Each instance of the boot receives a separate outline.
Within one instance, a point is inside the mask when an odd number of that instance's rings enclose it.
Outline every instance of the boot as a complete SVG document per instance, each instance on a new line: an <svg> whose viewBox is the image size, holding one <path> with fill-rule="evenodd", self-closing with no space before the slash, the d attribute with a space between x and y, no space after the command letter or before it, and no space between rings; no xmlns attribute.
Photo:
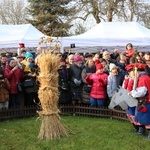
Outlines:
<svg viewBox="0 0 150 150"><path fill-rule="evenodd" d="M145 133L145 127L144 126L140 126L138 131L137 134L142 135Z"/></svg>
<svg viewBox="0 0 150 150"><path fill-rule="evenodd" d="M133 123L134 130L133 128L133 132L137 133L139 129L139 126L138 125L134 125Z"/></svg>

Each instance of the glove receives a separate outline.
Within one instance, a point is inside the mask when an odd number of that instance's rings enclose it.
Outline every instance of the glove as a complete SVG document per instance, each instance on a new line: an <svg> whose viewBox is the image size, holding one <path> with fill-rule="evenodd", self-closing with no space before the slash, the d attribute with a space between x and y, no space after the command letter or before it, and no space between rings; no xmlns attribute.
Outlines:
<svg viewBox="0 0 150 150"><path fill-rule="evenodd" d="M74 79L74 83L78 86L80 86L81 82L81 80Z"/></svg>

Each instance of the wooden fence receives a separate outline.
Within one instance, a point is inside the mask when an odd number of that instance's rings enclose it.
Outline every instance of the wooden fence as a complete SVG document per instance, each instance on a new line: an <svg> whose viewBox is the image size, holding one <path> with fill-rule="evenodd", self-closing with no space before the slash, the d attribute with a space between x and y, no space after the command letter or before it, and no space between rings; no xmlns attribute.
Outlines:
<svg viewBox="0 0 150 150"><path fill-rule="evenodd" d="M91 108L89 105L83 104L73 106L72 104L67 105L67 104L65 105L60 105L59 107L60 111L60 115L69 115L84 116L93 117L108 118L115 119L119 120L128 121L125 111L124 111L119 108L115 109L116 110L111 110L107 108ZM36 106L32 106L28 107L24 107L20 109L16 108L15 109L1 110L0 113L0 120L3 120L16 118L20 118L34 116L38 116L37 111L38 110L40 110L40 107Z"/></svg>

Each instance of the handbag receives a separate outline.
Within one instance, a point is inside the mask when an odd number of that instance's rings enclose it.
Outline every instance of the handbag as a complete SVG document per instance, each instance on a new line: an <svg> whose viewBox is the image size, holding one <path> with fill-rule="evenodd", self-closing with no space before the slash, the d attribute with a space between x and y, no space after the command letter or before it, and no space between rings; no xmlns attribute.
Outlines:
<svg viewBox="0 0 150 150"><path fill-rule="evenodd" d="M24 87L33 87L34 85L34 83L32 79L26 79L23 84Z"/></svg>

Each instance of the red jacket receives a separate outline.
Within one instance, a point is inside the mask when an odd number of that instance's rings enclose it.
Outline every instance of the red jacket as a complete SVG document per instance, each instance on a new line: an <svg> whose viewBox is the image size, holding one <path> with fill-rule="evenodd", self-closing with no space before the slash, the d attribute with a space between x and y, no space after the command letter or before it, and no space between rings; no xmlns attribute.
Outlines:
<svg viewBox="0 0 150 150"><path fill-rule="evenodd" d="M24 78L24 74L23 70L18 68L17 70L12 71L11 67L10 66L6 66L4 70L4 76L9 80L10 84L10 94L17 94L18 92L18 83L20 83L20 80Z"/></svg>
<svg viewBox="0 0 150 150"><path fill-rule="evenodd" d="M87 83L92 85L91 93L90 91L90 97L98 99L105 99L106 97L106 93L107 89L106 91L107 83L108 75L104 73L94 73L86 77L86 81L89 82Z"/></svg>
<svg viewBox="0 0 150 150"><path fill-rule="evenodd" d="M134 54L134 49L128 49L130 50L126 50L126 54L130 59Z"/></svg>

